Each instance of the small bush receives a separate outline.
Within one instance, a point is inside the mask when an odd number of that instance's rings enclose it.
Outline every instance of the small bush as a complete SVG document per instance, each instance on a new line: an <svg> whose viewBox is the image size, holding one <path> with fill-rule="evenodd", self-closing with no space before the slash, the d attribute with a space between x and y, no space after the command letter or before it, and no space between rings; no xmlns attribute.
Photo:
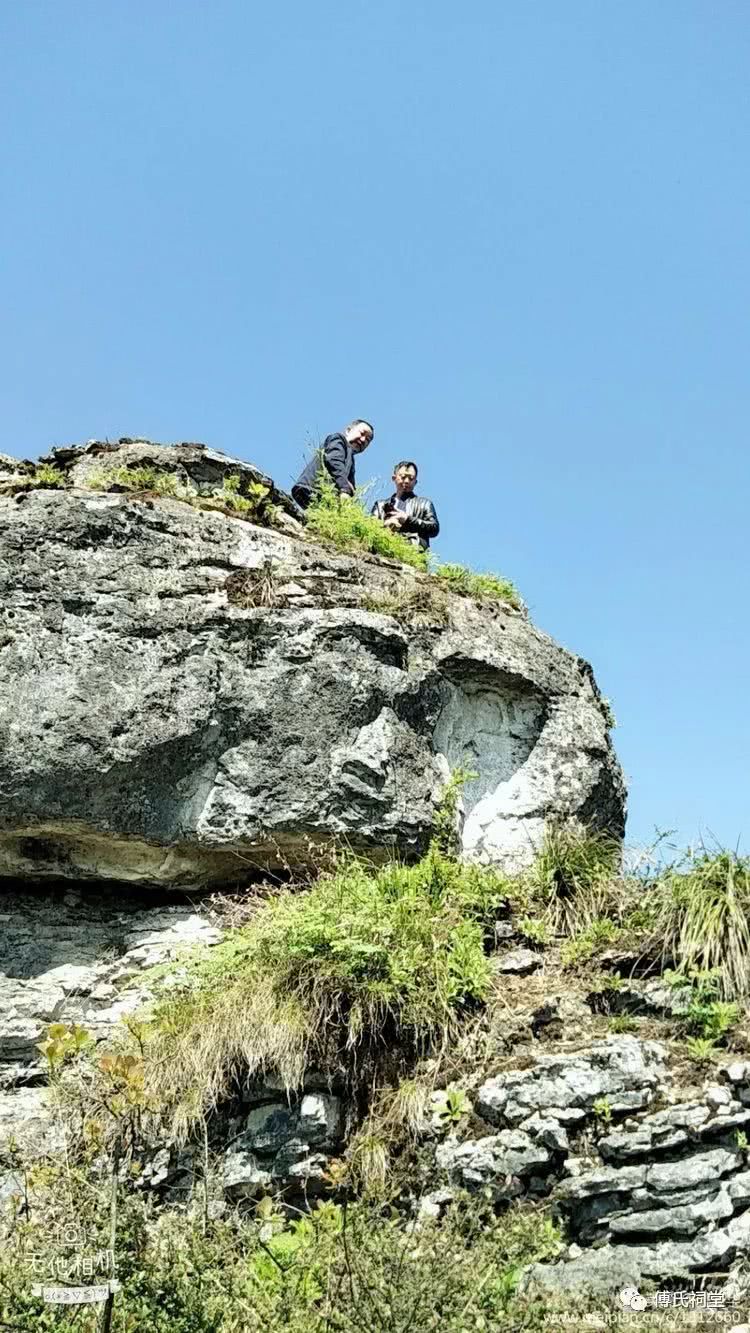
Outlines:
<svg viewBox="0 0 750 1333"><path fill-rule="evenodd" d="M444 1333L466 1333L503 1328L542 1329L545 1304L516 1294L524 1266L555 1257L561 1251L561 1235L551 1218L539 1209L515 1207L499 1219L478 1199L458 1199L442 1220L429 1220L414 1230L403 1213L361 1203L341 1207L326 1201L291 1223L260 1204L256 1219L200 1222L193 1211L155 1213L148 1200L130 1194L121 1206L116 1245L117 1276L121 1286L114 1299L113 1333L277 1333L293 1328L300 1333L352 1333L439 1329ZM31 1291L35 1276L28 1256L43 1249L37 1211L0 1255L0 1324L23 1333L45 1333L61 1327L59 1307L48 1307ZM103 1190L93 1215L86 1215L87 1246L106 1245L107 1195ZM102 1327L99 1307L79 1307L73 1321L79 1333L95 1333ZM71 1208L69 1178L58 1180L58 1191Z"/></svg>
<svg viewBox="0 0 750 1333"><path fill-rule="evenodd" d="M687 1038L686 1045L686 1050L691 1060L698 1065L704 1067L713 1063L715 1056L715 1047L714 1043L710 1038L702 1037Z"/></svg>
<svg viewBox="0 0 750 1333"><path fill-rule="evenodd" d="M410 626L434 626L443 627L451 621L447 598L441 589L436 591L428 582L422 581L408 588L398 583L391 594L367 595L363 602L364 609L394 617Z"/></svg>
<svg viewBox="0 0 750 1333"><path fill-rule="evenodd" d="M176 1132L183 1134L231 1086L234 1075L251 1076L273 1068L291 1087L300 1085L308 1063L333 1070L345 1065L353 1082L382 1057L424 1051L456 1034L464 1011L484 999L492 976L483 941L503 896L505 883L496 873L476 866L458 866L435 848L417 866L392 865L374 871L355 861L333 874L323 876L305 893L285 891L262 907L249 925L228 932L220 944L181 963L159 998L145 1052L146 1091L163 1106Z"/></svg>
<svg viewBox="0 0 750 1333"><path fill-rule="evenodd" d="M497 574L476 572L465 566L454 563L445 563L437 566L434 571L434 575L437 579L445 581L453 592L469 597L480 603L506 602L516 607L520 607L520 597L517 590L511 581Z"/></svg>
<svg viewBox="0 0 750 1333"><path fill-rule="evenodd" d="M306 511L307 528L314 535L342 550L367 552L396 560L420 570L427 571L427 554L405 538L387 527L378 519L367 513L361 501L362 492L352 498L341 498L333 483L321 476L311 503Z"/></svg>

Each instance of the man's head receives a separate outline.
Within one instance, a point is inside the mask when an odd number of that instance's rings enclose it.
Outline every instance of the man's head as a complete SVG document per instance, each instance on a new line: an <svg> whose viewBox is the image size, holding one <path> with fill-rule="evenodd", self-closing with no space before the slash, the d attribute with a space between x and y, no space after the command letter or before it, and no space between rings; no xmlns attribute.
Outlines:
<svg viewBox="0 0 750 1333"><path fill-rule="evenodd" d="M355 419L346 428L344 432L345 438L354 452L359 453L363 452L371 442L374 436L374 428L369 422L363 419Z"/></svg>
<svg viewBox="0 0 750 1333"><path fill-rule="evenodd" d="M417 466L413 461L405 460L394 465L393 479L398 497L405 497L412 494L416 483L418 471Z"/></svg>

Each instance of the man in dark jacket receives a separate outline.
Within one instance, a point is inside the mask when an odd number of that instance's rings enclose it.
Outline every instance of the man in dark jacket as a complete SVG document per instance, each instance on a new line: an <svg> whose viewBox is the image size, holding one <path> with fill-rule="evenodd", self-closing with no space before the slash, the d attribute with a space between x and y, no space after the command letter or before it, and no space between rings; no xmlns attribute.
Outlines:
<svg viewBox="0 0 750 1333"><path fill-rule="evenodd" d="M365 450L373 439L374 429L370 423L362 419L355 419L343 431L328 435L307 465L292 488L292 496L302 509L306 509L310 503L321 469L325 471L341 495L351 497L355 492L355 456Z"/></svg>
<svg viewBox="0 0 750 1333"><path fill-rule="evenodd" d="M388 527L396 531L424 551L429 547L430 539L439 535L439 524L435 509L430 499L417 496L414 491L418 473L417 464L406 459L395 465L392 479L395 485L395 491L388 501L377 501L370 511Z"/></svg>

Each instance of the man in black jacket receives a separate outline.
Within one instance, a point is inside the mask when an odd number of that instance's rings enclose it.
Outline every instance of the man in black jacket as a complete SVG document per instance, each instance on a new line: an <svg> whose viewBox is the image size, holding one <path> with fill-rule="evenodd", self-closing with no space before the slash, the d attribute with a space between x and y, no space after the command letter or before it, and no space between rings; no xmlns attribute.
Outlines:
<svg viewBox="0 0 750 1333"><path fill-rule="evenodd" d="M416 463L405 459L394 466L393 479L396 490L389 500L376 502L370 511L388 527L396 531L424 551L429 547L430 539L439 535L439 524L435 509L430 499L417 496L414 492L418 471Z"/></svg>
<svg viewBox="0 0 750 1333"><path fill-rule="evenodd" d="M322 468L342 496L353 496L355 492L355 456L365 450L373 439L374 429L370 423L362 419L355 419L343 431L328 435L307 465L292 488L292 496L302 509L307 509Z"/></svg>

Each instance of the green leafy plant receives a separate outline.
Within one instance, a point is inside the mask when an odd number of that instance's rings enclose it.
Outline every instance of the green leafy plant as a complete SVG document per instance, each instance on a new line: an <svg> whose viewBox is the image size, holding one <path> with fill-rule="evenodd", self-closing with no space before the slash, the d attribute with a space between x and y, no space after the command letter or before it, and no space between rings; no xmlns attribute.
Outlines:
<svg viewBox="0 0 750 1333"><path fill-rule="evenodd" d="M705 1065L709 1064L714 1060L715 1054L715 1044L710 1038L702 1037L689 1037L686 1042L686 1048L689 1056L697 1065Z"/></svg>
<svg viewBox="0 0 750 1333"><path fill-rule="evenodd" d="M69 1026L62 1023L53 1023L48 1027L46 1039L37 1044L37 1048L44 1057L51 1070L57 1070L68 1060L94 1046L94 1039L86 1029L75 1023Z"/></svg>
<svg viewBox="0 0 750 1333"><path fill-rule="evenodd" d="M575 967L587 962L604 949L615 943L621 935L621 929L609 917L595 919L583 930L565 943L561 951L561 960L564 967L569 968Z"/></svg>
<svg viewBox="0 0 750 1333"><path fill-rule="evenodd" d="M525 916L518 921L517 926L518 933L526 940L541 947L547 946L550 939L550 927L548 922L541 918Z"/></svg>
<svg viewBox="0 0 750 1333"><path fill-rule="evenodd" d="M684 1018L690 1031L714 1042L722 1041L739 1020L739 1007L735 1002L717 1001L702 1002L695 999L690 1005Z"/></svg>
<svg viewBox="0 0 750 1333"><path fill-rule="evenodd" d="M600 1124L605 1127L610 1125L612 1118L612 1109L611 1104L606 1097L602 1097L595 1100L592 1106L592 1113Z"/></svg>
<svg viewBox="0 0 750 1333"><path fill-rule="evenodd" d="M445 1089L434 1093L431 1102L432 1117L440 1126L445 1128L459 1124L465 1116L471 1112L472 1106L468 1096L464 1090L454 1085L450 1085Z"/></svg>

